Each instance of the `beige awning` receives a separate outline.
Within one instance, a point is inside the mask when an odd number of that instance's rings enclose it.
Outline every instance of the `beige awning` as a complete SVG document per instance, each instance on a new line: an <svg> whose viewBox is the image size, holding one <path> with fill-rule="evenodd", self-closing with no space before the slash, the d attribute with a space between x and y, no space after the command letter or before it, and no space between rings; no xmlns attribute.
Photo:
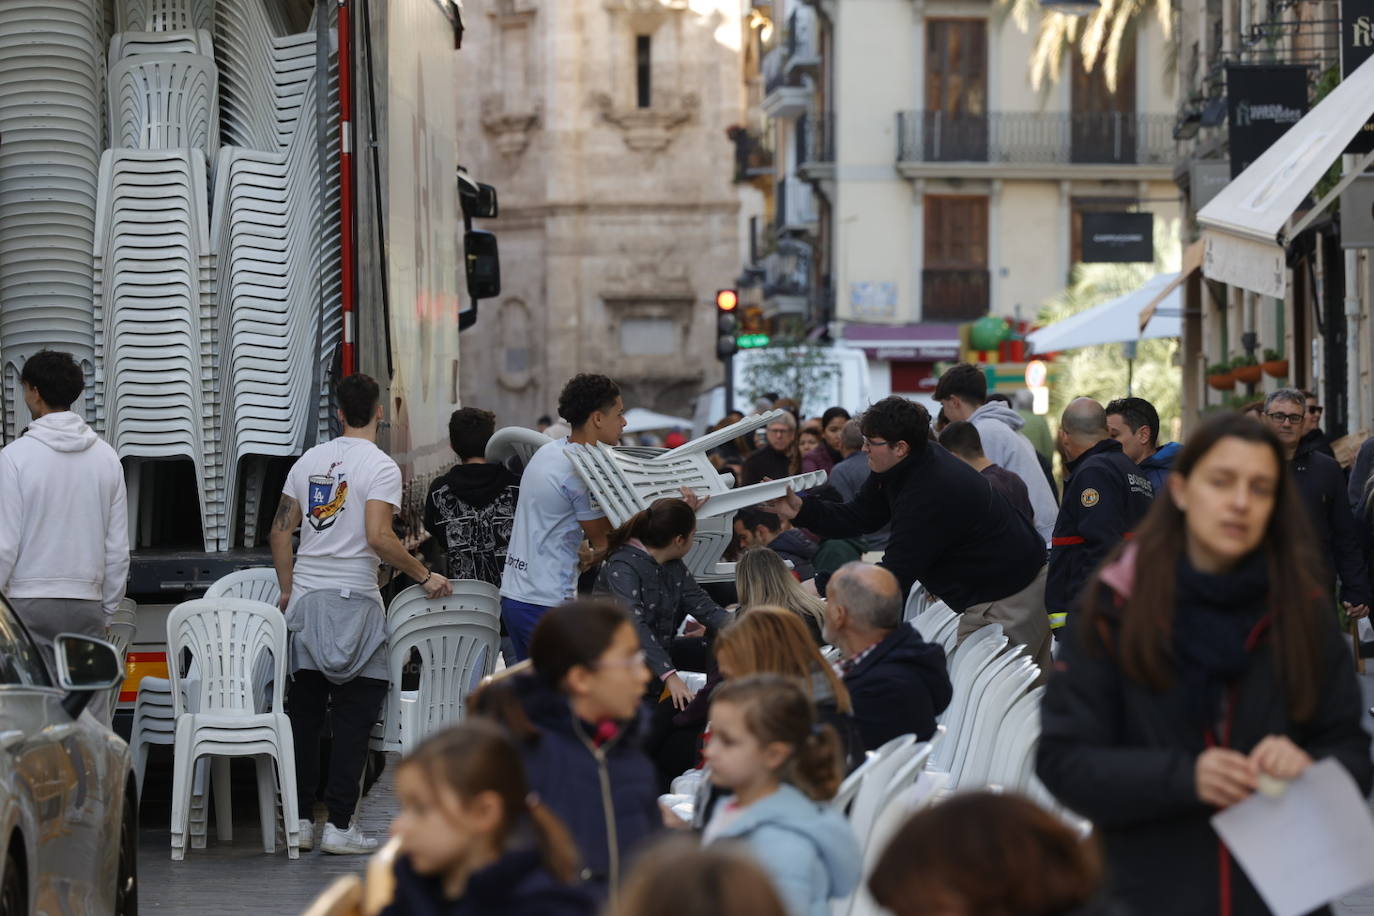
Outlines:
<svg viewBox="0 0 1374 916"><path fill-rule="evenodd" d="M1374 160L1374 152L1360 157L1357 167L1296 223L1290 223L1298 208L1374 113L1374 57L1364 62L1199 211L1197 218L1203 229L1204 255L1201 269L1208 278L1278 298L1284 298L1288 274L1284 246L1316 218L1338 195L1341 190Z"/></svg>
<svg viewBox="0 0 1374 916"><path fill-rule="evenodd" d="M1184 250L1181 269L1174 279L1149 301L1139 314L1139 326L1142 332L1149 324L1160 304L1192 274L1201 267L1204 251L1204 242L1198 239Z"/></svg>

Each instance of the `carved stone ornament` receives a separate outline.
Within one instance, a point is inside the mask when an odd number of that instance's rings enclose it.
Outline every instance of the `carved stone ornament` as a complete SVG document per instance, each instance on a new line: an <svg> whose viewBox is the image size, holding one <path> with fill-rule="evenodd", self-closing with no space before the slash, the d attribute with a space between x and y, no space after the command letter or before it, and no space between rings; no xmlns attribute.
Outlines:
<svg viewBox="0 0 1374 916"><path fill-rule="evenodd" d="M505 112L502 97L496 94L484 96L481 103L481 122L485 131L493 137L493 142L498 152L507 157L519 155L528 145L531 133L538 124L542 113L542 107L539 101L533 102L529 110L513 112Z"/></svg>
<svg viewBox="0 0 1374 916"><path fill-rule="evenodd" d="M690 120L700 107L699 97L694 93L683 94L674 104L656 106L649 108L617 108L608 93L595 93L592 98L592 105L600 111L604 119L622 130L627 147L637 152L652 153L661 152L671 143L674 129Z"/></svg>

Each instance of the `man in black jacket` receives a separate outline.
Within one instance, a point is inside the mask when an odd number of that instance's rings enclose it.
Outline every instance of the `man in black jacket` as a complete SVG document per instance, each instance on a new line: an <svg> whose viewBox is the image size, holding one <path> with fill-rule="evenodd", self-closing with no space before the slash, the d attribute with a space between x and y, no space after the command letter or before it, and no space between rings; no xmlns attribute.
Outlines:
<svg viewBox="0 0 1374 916"><path fill-rule="evenodd" d="M1301 498L1307 508L1320 555L1329 559L1324 579L1334 599L1336 592L1334 577L1340 577L1339 597L1351 617L1367 616L1371 595L1367 570L1360 548L1360 539L1347 498L1345 479L1338 462L1320 451L1318 440L1304 437L1302 433L1307 405L1304 393L1293 389L1280 389L1268 394L1265 403L1265 420L1283 445Z"/></svg>
<svg viewBox="0 0 1374 916"><path fill-rule="evenodd" d="M854 719L866 750L875 749L893 738L908 733L926 741L936 730L935 718L948 704L952 694L943 647L925 642L913 626L902 625L903 597L895 577L887 569L854 561L838 569L829 582L823 632L827 642L839 648L843 656L839 667L851 699Z"/></svg>
<svg viewBox="0 0 1374 916"><path fill-rule="evenodd" d="M904 595L917 580L961 615L960 640L983 625L1000 622L1011 639L1024 645L1046 671L1049 663L1049 628L1044 612L1045 548L1033 526L969 466L937 444L929 442L930 420L924 406L892 395L871 406L862 419L864 446L872 472L855 498L841 505L791 493L761 506L825 538L848 537L871 533L891 521L891 536L881 565L894 574Z"/></svg>
<svg viewBox="0 0 1374 916"><path fill-rule="evenodd" d="M1147 513L1154 498L1152 485L1133 460L1126 456L1121 443L1110 437L1104 407L1090 398L1079 398L1070 403L1062 415L1058 443L1066 468L1064 498L1055 527L1050 554L1046 599L1052 630L1061 628L1093 571Z"/></svg>
<svg viewBox="0 0 1374 916"><path fill-rule="evenodd" d="M485 462L486 446L494 431L495 417L491 412L470 407L456 410L449 419L449 442L460 462L432 483L424 507L423 525L433 539L444 562L447 576L454 579L476 579L500 586L519 493L519 481L504 465Z"/></svg>

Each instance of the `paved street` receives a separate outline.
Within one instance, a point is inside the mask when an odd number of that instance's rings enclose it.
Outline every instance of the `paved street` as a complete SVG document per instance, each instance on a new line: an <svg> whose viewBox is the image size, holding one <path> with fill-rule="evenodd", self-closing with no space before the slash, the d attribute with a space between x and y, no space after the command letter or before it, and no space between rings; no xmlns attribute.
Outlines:
<svg viewBox="0 0 1374 916"><path fill-rule="evenodd" d="M171 778L170 757L163 754L156 769L150 766L146 790L149 794L142 807L140 851L141 909L146 912L200 916L241 916L245 914L300 914L314 897L337 876L362 870L366 858L326 855L316 851L302 853L300 860L290 861L282 849L272 856L262 853L251 763L234 768L235 838L231 844L218 843L212 822L205 849L189 849L183 862L170 861L169 828ZM398 756L390 754L387 769L361 805L358 817L363 829L372 835L384 835L397 808L391 782ZM323 806L317 806L317 838L324 815Z"/></svg>

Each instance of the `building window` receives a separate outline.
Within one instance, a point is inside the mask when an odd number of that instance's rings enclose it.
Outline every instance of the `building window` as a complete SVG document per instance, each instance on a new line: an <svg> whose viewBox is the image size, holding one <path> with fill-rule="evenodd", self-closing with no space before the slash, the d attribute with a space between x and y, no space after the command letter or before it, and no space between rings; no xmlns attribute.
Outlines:
<svg viewBox="0 0 1374 916"><path fill-rule="evenodd" d="M637 35L636 40L636 73L637 107L642 109L651 107L651 35Z"/></svg>
<svg viewBox="0 0 1374 916"><path fill-rule="evenodd" d="M676 326L671 318L625 318L620 323L620 343L622 353L626 356L669 356L678 352Z"/></svg>
<svg viewBox="0 0 1374 916"><path fill-rule="evenodd" d="M922 320L969 321L987 314L990 303L988 260L988 198L984 196L926 195L923 200L924 220L924 253L922 276Z"/></svg>

